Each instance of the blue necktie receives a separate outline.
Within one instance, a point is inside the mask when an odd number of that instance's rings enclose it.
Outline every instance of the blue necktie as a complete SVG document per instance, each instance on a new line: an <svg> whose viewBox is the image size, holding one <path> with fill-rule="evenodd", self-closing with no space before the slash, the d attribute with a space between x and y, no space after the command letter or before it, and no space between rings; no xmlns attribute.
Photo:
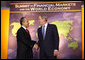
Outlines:
<svg viewBox="0 0 85 60"><path fill-rule="evenodd" d="M43 26L42 29L43 41L45 38L45 26Z"/></svg>

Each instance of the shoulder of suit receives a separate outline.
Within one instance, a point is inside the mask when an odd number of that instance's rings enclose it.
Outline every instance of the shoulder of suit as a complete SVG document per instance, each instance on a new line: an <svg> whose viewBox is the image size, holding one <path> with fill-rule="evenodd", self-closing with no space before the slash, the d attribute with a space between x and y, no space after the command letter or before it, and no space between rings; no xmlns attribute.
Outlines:
<svg viewBox="0 0 85 60"><path fill-rule="evenodd" d="M20 27L17 32L17 33L22 31L23 29L24 28Z"/></svg>
<svg viewBox="0 0 85 60"><path fill-rule="evenodd" d="M42 28L40 27L37 29L40 30Z"/></svg>
<svg viewBox="0 0 85 60"><path fill-rule="evenodd" d="M47 24L52 27L56 27L56 25L54 24Z"/></svg>

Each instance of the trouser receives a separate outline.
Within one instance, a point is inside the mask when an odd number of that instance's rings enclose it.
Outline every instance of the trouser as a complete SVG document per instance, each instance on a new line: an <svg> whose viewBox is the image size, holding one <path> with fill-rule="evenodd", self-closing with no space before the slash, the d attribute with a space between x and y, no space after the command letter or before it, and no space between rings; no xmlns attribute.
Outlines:
<svg viewBox="0 0 85 60"><path fill-rule="evenodd" d="M40 51L40 59L55 59L58 58L52 55L54 54L48 54L44 51Z"/></svg>

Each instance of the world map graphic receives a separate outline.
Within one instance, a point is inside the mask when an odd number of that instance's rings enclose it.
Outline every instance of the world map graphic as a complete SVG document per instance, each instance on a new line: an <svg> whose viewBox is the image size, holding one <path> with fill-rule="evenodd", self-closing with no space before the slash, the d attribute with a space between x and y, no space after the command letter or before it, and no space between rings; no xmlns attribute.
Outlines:
<svg viewBox="0 0 85 60"><path fill-rule="evenodd" d="M59 34L59 37L62 33L64 35L66 40L69 41L70 41L72 42L68 44L68 48L73 48L71 49L76 50L78 47L78 41L80 41L76 38L72 38L70 31L72 31L72 26L70 25L73 25L73 21L55 21L50 23L51 24L55 24L57 26ZM14 22L9 26L13 26L12 30L11 31L14 37L15 36L16 36L17 31L21 26L19 22ZM29 23L29 25L36 25L34 24L35 20L30 20ZM37 38L37 35L36 36Z"/></svg>

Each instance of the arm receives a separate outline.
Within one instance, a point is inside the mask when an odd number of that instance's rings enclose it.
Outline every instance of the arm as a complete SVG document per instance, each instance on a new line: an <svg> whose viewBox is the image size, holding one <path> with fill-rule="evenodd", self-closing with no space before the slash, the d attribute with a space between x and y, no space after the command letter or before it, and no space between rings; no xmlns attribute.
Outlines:
<svg viewBox="0 0 85 60"><path fill-rule="evenodd" d="M33 49L34 44L35 46L36 41L31 40L31 44L32 42L31 46Z"/></svg>
<svg viewBox="0 0 85 60"><path fill-rule="evenodd" d="M55 42L54 40L55 44L55 50L59 50L59 36L58 31L56 26L54 24L54 36Z"/></svg>
<svg viewBox="0 0 85 60"><path fill-rule="evenodd" d="M39 49L40 43L40 39L39 41L35 43L34 48ZM37 32L38 34L38 40L39 38L39 28Z"/></svg>
<svg viewBox="0 0 85 60"><path fill-rule="evenodd" d="M54 56L57 56L58 55L59 45L59 37L57 28L54 24L54 39L55 45L54 52Z"/></svg>
<svg viewBox="0 0 85 60"><path fill-rule="evenodd" d="M37 32L38 34L38 39L40 39L40 37L39 28ZM40 40L37 41L39 42L36 42L37 45L40 46Z"/></svg>

